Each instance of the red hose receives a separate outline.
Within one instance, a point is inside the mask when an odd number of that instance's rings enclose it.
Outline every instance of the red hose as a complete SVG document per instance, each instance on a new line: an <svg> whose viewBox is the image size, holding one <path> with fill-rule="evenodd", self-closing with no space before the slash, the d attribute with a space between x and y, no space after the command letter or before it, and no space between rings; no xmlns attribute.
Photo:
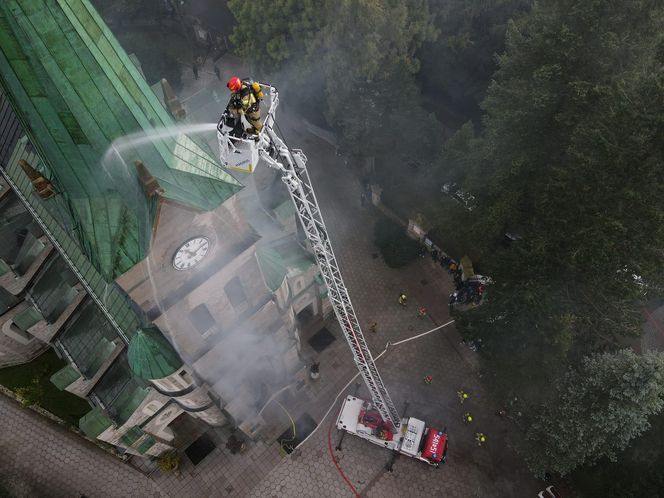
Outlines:
<svg viewBox="0 0 664 498"><path fill-rule="evenodd" d="M350 487L356 498L360 498L360 495L356 489L350 481L345 475L341 469L334 455L331 442L331 429L334 422L333 418L329 426L328 433L328 447L330 455L335 465L337 470L344 480L348 485Z"/></svg>

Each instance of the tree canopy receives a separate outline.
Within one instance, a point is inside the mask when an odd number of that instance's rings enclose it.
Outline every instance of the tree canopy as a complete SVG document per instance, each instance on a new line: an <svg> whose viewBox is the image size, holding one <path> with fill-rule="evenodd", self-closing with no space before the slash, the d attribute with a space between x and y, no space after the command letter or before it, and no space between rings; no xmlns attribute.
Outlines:
<svg viewBox="0 0 664 498"><path fill-rule="evenodd" d="M440 34L436 40L424 44L421 51L421 72L419 76L423 92L436 110L440 119L449 126L456 125L458 120L462 123L464 118L478 119L480 115L479 103L484 99L487 87L495 70L495 55L504 51L505 30L509 19L527 10L531 0L431 0L430 10L436 13L434 23Z"/></svg>
<svg viewBox="0 0 664 498"><path fill-rule="evenodd" d="M256 64L266 69L273 70L280 68L283 63L294 57L301 57L306 51L307 45L324 24L323 12L318 2L311 0L263 0L248 2L241 0L228 0L228 7L238 21L231 38L237 52Z"/></svg>
<svg viewBox="0 0 664 498"><path fill-rule="evenodd" d="M396 0L328 0L321 2L285 0L277 1L260 0L249 3L232 0L228 4L238 21L232 39L238 52L256 63L263 72L288 73L281 78L288 82L288 99L307 109L309 118L313 107L324 115L329 125L339 132L343 148L349 153L366 157L384 154L388 157L400 157L394 151L394 130L398 127L413 136L424 137L431 149L434 144L439 125L423 107L415 77L420 65L416 52L423 42L435 39L437 32L426 0L403 2Z"/></svg>
<svg viewBox="0 0 664 498"><path fill-rule="evenodd" d="M585 358L578 369L569 371L557 389L553 402L541 407L539 413L527 429L527 438L531 444L529 464L537 474L542 475L546 472L556 472L564 475L584 463L593 463L605 456L614 462L618 452L626 448L629 442L650 427L648 417L660 412L664 404L664 353L650 353L640 356L629 350L621 350L614 353L597 354Z"/></svg>
<svg viewBox="0 0 664 498"><path fill-rule="evenodd" d="M469 243L483 267L497 282L479 312L459 317L459 325L464 334L483 337L490 374L502 392L517 392L533 405L550 401L551 391L542 387L553 384L567 366L582 361L588 370L599 360L582 358L599 350L612 350L641 333L643 301L660 294L664 283L661 265L664 242L664 150L660 145L664 127L664 40L661 29L664 5L646 0L621 4L608 0L556 0L536 4L530 12L508 23L505 52L498 57L498 67L481 108L485 111L483 126L477 132L467 124L448 142L441 157L439 174L457 178L476 196L479 205L469 222ZM554 411L559 422L543 418L529 435L550 452L547 467L565 474L582 463L595 461L591 454L612 456L646 426L645 415L634 404L625 402L620 416L633 416L635 432L622 432L613 448L600 428L613 427L618 405L594 412L592 427L584 424L585 392L577 396L557 394L568 415ZM590 453L576 445L577 431L592 429L598 440L586 440ZM504 235L508 231L520 234L521 239L506 245ZM620 380L605 375L606 386L620 386ZM547 430L559 433L545 437Z"/></svg>
<svg viewBox="0 0 664 498"><path fill-rule="evenodd" d="M661 20L663 8L653 9L654 2L638 1L619 9L609 1L558 0L536 5L531 13L509 25L505 53L499 57L499 67L483 104L486 113L484 134L471 138L466 127L451 145L473 144L461 161L452 146L446 155L481 203L473 219L473 243L489 271L503 286L498 286L489 305L467 323L502 342L522 341L566 353L574 342L589 346L614 342L617 336L638 334L641 320L639 301L662 290L663 278L660 265L664 243L664 190L662 136L664 121L664 109ZM524 238L507 249L497 244L506 230L516 227Z"/></svg>
<svg viewBox="0 0 664 498"><path fill-rule="evenodd" d="M641 333L643 303L664 289L664 146L664 4L657 0L551 0L543 3L526 0L392 0L256 1L251 4L229 1L239 21L233 39L240 54L253 59L262 70L284 75L307 113L315 110L337 132L344 154L375 158L376 178L386 193L407 192L401 199L435 219L462 257L467 252L494 281L481 307L468 314L458 314L456 324L464 336L483 338L483 367L497 396L518 395L533 426L528 431L529 441L543 450L530 452L532 467L565 473L603 457L612 458L648 426L648 417L661 410L661 357L647 354L640 357L620 349ZM476 197L477 205L471 212L440 198L440 185L454 181ZM536 408L555 399L561 406L545 413ZM508 244L505 232L520 235ZM426 165L417 170L403 165L410 163ZM547 387L563 381L558 391Z"/></svg>
<svg viewBox="0 0 664 498"><path fill-rule="evenodd" d="M632 296L640 294L642 281L659 286L662 276L655 262L664 241L661 165L663 157L659 141L663 123L664 97L660 90L662 81L661 54L657 49L661 41L661 12L656 17L646 1L637 1L616 9L613 2L560 0L536 6L531 15L510 25L507 35L507 52L499 58L499 67L483 106L486 111L485 159L474 174L488 207L481 232L497 238L507 223L523 226L535 264L547 272L564 267L591 284L596 281Z"/></svg>

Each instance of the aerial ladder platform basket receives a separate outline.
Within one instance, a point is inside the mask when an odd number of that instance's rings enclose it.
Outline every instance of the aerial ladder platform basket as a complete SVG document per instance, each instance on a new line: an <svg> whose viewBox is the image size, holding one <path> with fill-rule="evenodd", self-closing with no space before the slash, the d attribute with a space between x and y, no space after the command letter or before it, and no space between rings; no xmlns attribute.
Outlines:
<svg viewBox="0 0 664 498"><path fill-rule="evenodd" d="M380 446L422 461L436 467L445 460L447 449L447 434L445 429L438 430L413 417L401 417L394 404L381 378L363 334L337 262L306 166L307 158L301 150L289 148L273 128L275 124L275 112L279 102L278 93L274 87L260 84L265 97L261 104L263 127L260 133L247 133L250 126L242 116L239 124L227 110L222 116L217 127L221 162L227 168L252 174L260 160L279 172L290 194L303 230L309 242L328 290L328 294L338 322L353 355L355 363L371 396L371 403L351 395L345 399L336 423L338 429L346 431Z"/></svg>
<svg viewBox="0 0 664 498"><path fill-rule="evenodd" d="M268 139L267 132L274 124L274 115L279 102L278 93L274 87L260 84L264 97L261 107L268 109L262 117L263 127L262 131L258 135L244 131L251 127L245 117L240 115L239 122L227 109L222 115L217 127L220 159L224 167L246 173L252 173L259 161L259 141Z"/></svg>

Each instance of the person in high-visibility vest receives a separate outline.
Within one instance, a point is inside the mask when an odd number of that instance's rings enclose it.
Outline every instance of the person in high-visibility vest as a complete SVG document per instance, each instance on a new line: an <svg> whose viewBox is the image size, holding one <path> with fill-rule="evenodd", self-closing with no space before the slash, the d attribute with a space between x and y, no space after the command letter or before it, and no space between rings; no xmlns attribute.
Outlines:
<svg viewBox="0 0 664 498"><path fill-rule="evenodd" d="M398 301L400 305L405 306L407 305L407 297L404 291L402 291L399 296L399 297Z"/></svg>
<svg viewBox="0 0 664 498"><path fill-rule="evenodd" d="M486 437L484 433L479 432L477 433L476 434L476 439L478 446L479 446L483 445L486 441Z"/></svg>
<svg viewBox="0 0 664 498"><path fill-rule="evenodd" d="M462 404L469 398L469 394L462 390L458 390L457 394L460 400L461 405Z"/></svg>
<svg viewBox="0 0 664 498"><path fill-rule="evenodd" d="M468 413L465 413L463 417L464 417L464 423L469 424L473 421L473 418L471 414L467 412Z"/></svg>
<svg viewBox="0 0 664 498"><path fill-rule="evenodd" d="M228 89L232 92L230 101L227 108L236 119L240 119L240 115L244 115L252 126L253 128L247 131L257 134L262 130L263 126L261 120L260 107L260 103L264 95L260 86L257 82L247 81L243 81L235 75L228 81L227 85Z"/></svg>

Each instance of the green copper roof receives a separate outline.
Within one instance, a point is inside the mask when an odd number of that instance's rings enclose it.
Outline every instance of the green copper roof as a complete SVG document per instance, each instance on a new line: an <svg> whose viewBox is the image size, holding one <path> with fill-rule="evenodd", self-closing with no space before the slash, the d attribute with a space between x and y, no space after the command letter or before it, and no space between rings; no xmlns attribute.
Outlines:
<svg viewBox="0 0 664 498"><path fill-rule="evenodd" d="M1 315L14 306L18 303L19 299L8 291L3 287L0 287L0 315ZM0 259L0 264L2 261ZM2 273L0 271L0 276Z"/></svg>
<svg viewBox="0 0 664 498"><path fill-rule="evenodd" d="M11 269L9 265L1 258L0 259L0 275L2 275L10 271Z"/></svg>
<svg viewBox="0 0 664 498"><path fill-rule="evenodd" d="M288 244L273 248L264 247L257 249L256 254L257 259L266 284L272 291L276 291L281 285L286 276L303 272L315 264L313 257L297 244Z"/></svg>
<svg viewBox="0 0 664 498"><path fill-rule="evenodd" d="M308 270L311 266L316 264L312 255L308 253L297 244L291 244L282 255L285 264L289 270L289 274L294 273L300 273Z"/></svg>
<svg viewBox="0 0 664 498"><path fill-rule="evenodd" d="M94 439L112 425L111 419L105 414L101 408L96 407L85 415L79 420L79 428L89 437Z"/></svg>
<svg viewBox="0 0 664 498"><path fill-rule="evenodd" d="M287 273L287 269L280 255L274 250L267 248L261 248L256 250L256 256L267 287L272 291L276 291L282 284Z"/></svg>
<svg viewBox="0 0 664 498"><path fill-rule="evenodd" d="M172 374L183 366L183 362L171 345L157 327L151 327L138 330L129 344L127 356L129 365L134 374L145 380L164 378Z"/></svg>
<svg viewBox="0 0 664 498"><path fill-rule="evenodd" d="M111 418L119 426L124 424L141 404L150 391L145 382L134 374L129 367L126 355L121 354L103 376L93 389L93 393L97 396Z"/></svg>
<svg viewBox="0 0 664 498"><path fill-rule="evenodd" d="M30 305L24 310L17 314L13 319L14 324L21 330L26 331L34 325L43 319L43 317L39 311Z"/></svg>
<svg viewBox="0 0 664 498"><path fill-rule="evenodd" d="M63 390L74 382L81 377L81 374L72 366L68 364L64 367L52 375L50 378L51 383L55 385L58 389Z"/></svg>
<svg viewBox="0 0 664 498"><path fill-rule="evenodd" d="M88 285L88 289L113 317L117 325L118 331L130 338L139 326L139 320L126 295L115 285L107 282L83 251L81 245L75 241L77 230L66 230L55 217L62 212L59 204L52 204L60 195L46 202L41 201L31 183L18 164L19 159L23 159L32 164L37 164L40 158L34 153L29 151L27 141L22 138L17 144L8 162L5 166L5 171L12 183L12 187L22 196L35 212L37 217L47 228L60 246L59 251L73 262L79 272L79 278ZM0 229L0 241L3 233ZM0 228L3 228L2 222Z"/></svg>
<svg viewBox="0 0 664 498"><path fill-rule="evenodd" d="M288 199L274 209L273 211L275 215L280 222L284 222L296 213L295 206L291 199Z"/></svg>
<svg viewBox="0 0 664 498"><path fill-rule="evenodd" d="M173 126L174 121L152 92L139 71L87 0L3 0L0 4L0 84L5 90L30 139L45 162L45 175L53 181L77 227L76 234L87 255L106 279L111 281L146 256L154 220L154 199L147 200L139 186L133 162L140 159L164 190L163 197L200 210L213 209L240 189L241 185L225 172L207 148L181 133L168 136L161 133L139 145L121 147L120 155L127 164L126 168L111 154L112 161L102 166L102 160L112 141L129 134Z"/></svg>
<svg viewBox="0 0 664 498"><path fill-rule="evenodd" d="M88 301L80 309L78 313L67 322L59 336L59 341L67 351L69 356L86 379L90 379L94 377L102 365L112 354L117 347L113 341L119 337L94 302Z"/></svg>
<svg viewBox="0 0 664 498"><path fill-rule="evenodd" d="M134 426L127 431L120 439L123 444L128 447L132 446L136 441L142 437L144 433L140 427Z"/></svg>
<svg viewBox="0 0 664 498"><path fill-rule="evenodd" d="M142 455L153 446L156 444L156 440L151 436L147 436L142 443L138 446L137 451Z"/></svg>
<svg viewBox="0 0 664 498"><path fill-rule="evenodd" d="M123 389L111 408L115 421L122 425L130 418L146 397L149 391L150 390L133 382L132 382L127 389Z"/></svg>

